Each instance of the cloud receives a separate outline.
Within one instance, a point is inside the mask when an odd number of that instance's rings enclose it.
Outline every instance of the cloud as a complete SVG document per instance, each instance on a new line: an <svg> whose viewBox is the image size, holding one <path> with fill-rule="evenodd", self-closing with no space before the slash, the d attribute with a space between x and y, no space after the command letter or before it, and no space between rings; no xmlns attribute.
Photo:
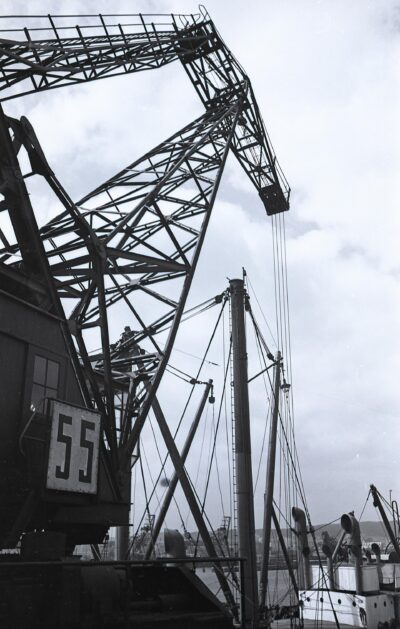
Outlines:
<svg viewBox="0 0 400 629"><path fill-rule="evenodd" d="M251 78L261 110L280 161L292 187L292 207L287 217L287 255L292 329L293 383L298 450L312 517L319 522L339 516L342 511L362 507L370 481L375 481L382 492L400 494L400 482L393 473L400 413L398 324L400 311L398 236L400 190L395 177L400 165L398 52L399 48L397 2L314 1L248 2L210 0L206 5L221 34ZM29 117L58 176L76 199L201 113L201 107L181 67L172 66L153 73L117 78L6 103L7 113ZM224 290L228 277L240 275L245 266L274 331L274 290L270 224L255 192L233 159L229 159L189 300L192 305ZM206 330L213 320L207 316L199 327L183 325L176 346L201 355ZM265 422L265 397L261 389L252 388L252 420L255 430L255 457L258 461ZM168 378L161 390L171 425L175 427L187 388L180 389ZM41 2L41 12L89 10L107 12L108 2ZM174 2L138 2L134 10L170 12L183 6ZM39 190L37 197L38 214L44 222L57 208ZM222 516L218 491L213 491L209 505L214 525ZM174 362L192 373L197 360L174 353ZM224 488L227 476L227 462L221 446L219 456ZM262 481L256 499L257 526L261 525ZM132 3L119 0L113 7L116 12L132 11ZM150 457L157 457L151 430L145 438ZM28 11L26 2L12 3L13 11ZM139 488L136 496L138 508L144 503ZM187 465L196 474L197 458ZM258 364L249 356L252 370ZM221 367L217 382L221 391ZM177 513L170 518L178 526ZM218 368L209 368L212 378Z"/></svg>

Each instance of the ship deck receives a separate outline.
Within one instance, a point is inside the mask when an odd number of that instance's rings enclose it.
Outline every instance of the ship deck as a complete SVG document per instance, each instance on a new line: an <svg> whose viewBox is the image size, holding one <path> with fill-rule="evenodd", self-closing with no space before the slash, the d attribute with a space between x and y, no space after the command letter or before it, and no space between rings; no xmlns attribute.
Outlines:
<svg viewBox="0 0 400 629"><path fill-rule="evenodd" d="M336 622L324 621L317 619L313 620L305 619L301 625L299 619L281 619L283 620L278 620L271 623L271 629L293 629L297 628L306 629L316 629L317 626L320 629L332 629L337 628ZM351 626L349 625L342 625L340 626Z"/></svg>

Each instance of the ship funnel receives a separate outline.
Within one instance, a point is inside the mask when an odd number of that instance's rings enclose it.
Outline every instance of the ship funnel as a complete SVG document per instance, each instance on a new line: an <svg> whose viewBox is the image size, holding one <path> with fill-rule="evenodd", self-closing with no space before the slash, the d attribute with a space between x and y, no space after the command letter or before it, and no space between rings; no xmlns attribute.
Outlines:
<svg viewBox="0 0 400 629"><path fill-rule="evenodd" d="M292 507L292 516L296 524L296 528L298 552L298 573L299 589L310 589L312 578L311 580L310 551L307 532L306 519L304 511L296 507Z"/></svg>
<svg viewBox="0 0 400 629"><path fill-rule="evenodd" d="M341 518L341 525L344 530L350 537L350 542L351 558L355 564L356 572L356 593L361 594L363 589L362 580L362 552L360 528L358 520L354 516L352 512L347 514L343 514Z"/></svg>

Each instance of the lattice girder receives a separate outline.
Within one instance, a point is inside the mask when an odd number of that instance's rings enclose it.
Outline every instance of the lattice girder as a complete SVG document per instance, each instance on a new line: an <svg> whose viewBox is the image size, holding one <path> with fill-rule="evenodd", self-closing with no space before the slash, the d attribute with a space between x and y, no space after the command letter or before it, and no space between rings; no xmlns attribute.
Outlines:
<svg viewBox="0 0 400 629"><path fill-rule="evenodd" d="M108 77L157 68L176 60L176 35L173 29L156 31L155 29L147 31L144 23L139 26L143 32L125 32L122 26L117 25L117 33L110 34L105 21L100 17L103 34L85 36L84 28L74 27L76 37L61 37L59 30L50 16L50 27L53 37L49 39L32 39L31 32L25 28L26 41L0 38L0 92L5 91L1 100L8 100L25 94L48 90L67 85L83 83Z"/></svg>
<svg viewBox="0 0 400 629"><path fill-rule="evenodd" d="M269 215L288 209L290 189L276 159L261 116L249 78L230 51L224 44L212 22L207 20L200 24L192 25L185 30L189 42L202 36L208 44L205 54L199 46L190 53L181 45L180 59L190 79L205 107L209 110L224 103L230 102L240 96L243 100L243 109L232 142L232 150L259 193Z"/></svg>
<svg viewBox="0 0 400 629"><path fill-rule="evenodd" d="M92 392L92 396L105 415L106 436L111 452L116 453L118 440L126 458L136 442L125 429L123 439L117 436L118 429L131 423L126 416L116 420L113 404L113 387L125 385L135 391L124 410L125 414L140 416L138 426L148 412L149 404L145 401L155 394L156 383L165 368L194 272L227 154L242 104L237 102L205 114L119 173L74 206L50 169L45 177L67 209L41 229L41 237L59 296L63 301ZM136 361L126 357L126 345L120 343L110 349L109 331L116 307L120 310L122 305L125 309L125 323L130 322L129 346L140 348L134 378L126 373L127 363ZM90 356L87 332L92 339L94 330L98 330L95 346L101 345L101 356ZM2 261L12 260L18 250L15 246L12 251L0 250ZM166 283L176 285L172 294L163 288ZM106 402L102 404L103 384L107 393Z"/></svg>
<svg viewBox="0 0 400 629"><path fill-rule="evenodd" d="M154 69L180 59L205 108L211 110L239 99L243 99L243 111L232 142L232 150L257 190L269 215L288 210L290 189L277 160L263 122L248 76L227 47L207 14L194 16L172 16L171 24L149 22L143 15L136 16L137 23L120 24L108 21L102 16L91 16L89 22L80 27L71 22L57 26L55 19L47 15L48 27L42 26L39 32L51 33L50 39L35 39L36 29L21 29L18 40L0 39L0 98L6 100L28 93L96 80L121 74ZM76 32L74 37L69 36L71 30Z"/></svg>

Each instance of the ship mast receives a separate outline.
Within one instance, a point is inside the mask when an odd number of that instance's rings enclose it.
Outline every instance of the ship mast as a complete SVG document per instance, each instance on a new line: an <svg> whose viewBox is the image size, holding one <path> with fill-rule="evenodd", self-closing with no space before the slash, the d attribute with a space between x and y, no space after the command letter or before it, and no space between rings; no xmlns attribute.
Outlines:
<svg viewBox="0 0 400 629"><path fill-rule="evenodd" d="M246 602L245 608L242 612L242 623L244 627L251 627L255 629L258 627L258 598L255 535L255 527L251 454L250 420L248 387L247 356L245 326L245 306L246 294L243 279L234 279L230 281L232 322L233 381L234 395L235 454L237 477L236 487L238 514L239 553L244 560L242 588Z"/></svg>
<svg viewBox="0 0 400 629"><path fill-rule="evenodd" d="M263 530L262 553L262 559L260 581L260 607L264 609L268 582L268 575L269 557L271 533L271 517L273 509L273 497L275 474L276 446L279 409L280 378L281 358L281 354L278 350L276 357L276 361L274 373L274 387L273 394L274 396L272 417L270 429L268 453L268 459L264 500L264 513Z"/></svg>

